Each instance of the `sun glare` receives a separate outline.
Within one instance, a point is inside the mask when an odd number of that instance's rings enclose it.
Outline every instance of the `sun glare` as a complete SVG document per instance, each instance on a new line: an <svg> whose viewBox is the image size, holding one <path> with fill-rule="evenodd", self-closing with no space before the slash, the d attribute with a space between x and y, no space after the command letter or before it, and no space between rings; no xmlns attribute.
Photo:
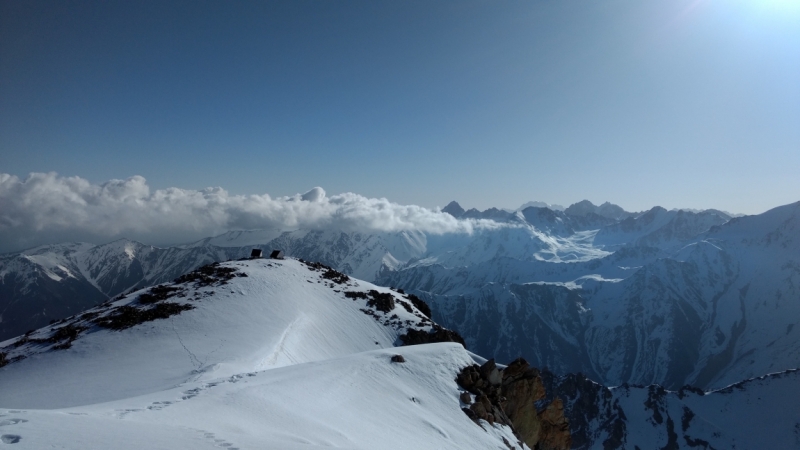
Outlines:
<svg viewBox="0 0 800 450"><path fill-rule="evenodd" d="M760 9L778 13L795 14L800 13L800 0L755 0L750 2L749 2Z"/></svg>

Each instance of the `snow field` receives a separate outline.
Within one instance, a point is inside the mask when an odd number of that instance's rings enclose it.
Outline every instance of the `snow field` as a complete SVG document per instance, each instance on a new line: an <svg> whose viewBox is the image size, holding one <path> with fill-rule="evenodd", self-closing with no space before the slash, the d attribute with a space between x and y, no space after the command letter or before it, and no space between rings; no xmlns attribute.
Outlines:
<svg viewBox="0 0 800 450"><path fill-rule="evenodd" d="M362 312L367 300L346 298L345 290L392 292L352 278L347 284L335 285L296 260L225 262L247 274L220 286L190 288L168 301L191 304L195 309L119 331L94 328L73 342L68 350L52 351L21 346L29 357L0 369L0 433L21 449L60 448L90 449L191 448L365 448L504 448L502 438L517 442L509 428L476 426L461 410L455 376L462 367L473 363L473 358L461 345L449 343L394 348L407 320L420 329L419 318L398 305L379 320ZM131 303L142 292L136 292L114 304ZM403 354L406 363L390 363L393 354ZM397 315L392 326L383 325L389 315Z"/></svg>

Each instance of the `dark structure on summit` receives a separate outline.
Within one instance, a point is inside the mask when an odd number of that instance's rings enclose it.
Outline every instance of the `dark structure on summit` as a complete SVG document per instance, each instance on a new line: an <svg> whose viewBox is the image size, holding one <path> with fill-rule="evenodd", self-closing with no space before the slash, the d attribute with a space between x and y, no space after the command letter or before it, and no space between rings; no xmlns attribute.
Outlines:
<svg viewBox="0 0 800 450"><path fill-rule="evenodd" d="M251 252L250 258L253 259L262 258L263 256L262 250L260 249L253 249Z"/></svg>
<svg viewBox="0 0 800 450"><path fill-rule="evenodd" d="M281 250L273 250L269 257L272 259L284 259L284 252Z"/></svg>

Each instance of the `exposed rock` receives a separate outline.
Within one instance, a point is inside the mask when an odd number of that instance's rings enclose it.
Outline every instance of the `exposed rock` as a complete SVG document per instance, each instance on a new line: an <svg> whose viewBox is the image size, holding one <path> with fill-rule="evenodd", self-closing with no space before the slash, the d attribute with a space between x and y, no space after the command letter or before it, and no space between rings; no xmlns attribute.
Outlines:
<svg viewBox="0 0 800 450"><path fill-rule="evenodd" d="M457 332L450 330L434 324L433 329L429 332L421 330L409 329L407 333L400 336L400 339L403 343L403 345L415 345L439 342L455 342L459 343L466 348L464 340Z"/></svg>
<svg viewBox="0 0 800 450"><path fill-rule="evenodd" d="M504 410L511 420L520 438L532 448L539 442L541 433L541 425L535 403L545 397L545 391L538 370L530 367L524 359L520 358L511 363L503 375L502 393L506 400L502 405Z"/></svg>
<svg viewBox="0 0 800 450"><path fill-rule="evenodd" d="M571 438L569 424L564 414L564 407L561 399L556 397L539 415L541 426L539 445L539 449L559 449L570 448L571 444Z"/></svg>
<svg viewBox="0 0 800 450"><path fill-rule="evenodd" d="M479 420L478 419L474 412L469 408L462 408L462 410L471 420L475 421Z"/></svg>
<svg viewBox="0 0 800 450"><path fill-rule="evenodd" d="M141 309L128 305L119 306L111 310L109 314L93 320L96 325L115 330L121 330L129 328L142 323L159 319L164 319L188 310L194 309L192 305L169 302L158 302L154 307L147 309Z"/></svg>
<svg viewBox="0 0 800 450"><path fill-rule="evenodd" d="M481 366L474 365L466 367L459 373L456 381L463 388L476 396L475 402L469 407L467 415L477 422L482 419L493 425L496 422L507 425L514 431L518 438L532 448L552 450L569 449L571 444L569 425L564 415L563 404L560 399L556 399L539 412L536 407L536 402L545 399L545 390L538 370L530 367L523 358L513 361L504 371L498 368L492 358ZM463 403L467 404L462 393L461 398Z"/></svg>
<svg viewBox="0 0 800 450"><path fill-rule="evenodd" d="M431 310L429 305L417 296L413 294L408 294L407 297L416 308L424 315L429 318L431 318ZM399 292L403 290L398 290Z"/></svg>
<svg viewBox="0 0 800 450"><path fill-rule="evenodd" d="M398 363L402 363L406 362L403 356L401 355L393 355L391 358L391 362Z"/></svg>
<svg viewBox="0 0 800 450"><path fill-rule="evenodd" d="M448 205L443 208L442 211L451 215L457 218L463 215L466 211L455 201L451 201Z"/></svg>
<svg viewBox="0 0 800 450"><path fill-rule="evenodd" d="M80 326L76 326L72 324L68 324L64 326L56 329L48 340L53 343L58 343L64 341L74 341L79 335L79 334L87 329L87 327Z"/></svg>
<svg viewBox="0 0 800 450"><path fill-rule="evenodd" d="M370 290L369 293L370 298L367 303L367 305L385 313L392 311L395 307L395 299L393 295L389 293L381 293L375 290Z"/></svg>
<svg viewBox="0 0 800 450"><path fill-rule="evenodd" d="M156 303L156 302L165 300L181 292L181 288L179 287L163 285L158 285L149 289L149 291L139 295L138 300L140 304L144 305Z"/></svg>
<svg viewBox="0 0 800 450"><path fill-rule="evenodd" d="M487 379L491 385L497 386L501 384L502 380L502 375L497 367L494 359L489 359L480 369L482 378Z"/></svg>
<svg viewBox="0 0 800 450"><path fill-rule="evenodd" d="M601 423L600 428L606 437L602 443L605 449L624 448L624 441L626 434L626 421L619 405L613 401L612 394L609 389L589 379L583 374L569 374L560 377L544 369L540 374L547 393L546 402L553 402L557 395L567 406L565 413L569 420L571 437L575 448L590 448L595 440L592 422ZM628 385L621 385L621 389L628 389Z"/></svg>
<svg viewBox="0 0 800 450"><path fill-rule="evenodd" d="M489 421L489 415L492 410L492 406L487 397L482 395L477 397L475 402L469 407L475 414L479 418ZM489 422L493 424L493 421Z"/></svg>
<svg viewBox="0 0 800 450"><path fill-rule="evenodd" d="M52 349L58 350L62 350L70 348L73 341L77 339L82 332L86 331L89 328L85 326L77 326L71 323L56 329L47 341L51 343L57 343Z"/></svg>
<svg viewBox="0 0 800 450"><path fill-rule="evenodd" d="M323 273L322 278L330 280L334 283L341 285L350 281L350 277L345 274L330 268L329 268Z"/></svg>
<svg viewBox="0 0 800 450"><path fill-rule="evenodd" d="M229 280L235 277L246 277L247 275L232 267L222 267L216 262L211 264L201 267L189 273L182 275L174 280L174 284L179 284L194 283L195 287L222 285L227 284ZM151 299L146 297L144 302L140 299L140 303L146 303ZM169 297L169 291L165 295Z"/></svg>
<svg viewBox="0 0 800 450"><path fill-rule="evenodd" d="M470 392L462 392L459 397L461 402L467 405L471 404L472 403L472 399L470 394L468 393ZM3 355L1 353L0 356L0 362L2 362Z"/></svg>

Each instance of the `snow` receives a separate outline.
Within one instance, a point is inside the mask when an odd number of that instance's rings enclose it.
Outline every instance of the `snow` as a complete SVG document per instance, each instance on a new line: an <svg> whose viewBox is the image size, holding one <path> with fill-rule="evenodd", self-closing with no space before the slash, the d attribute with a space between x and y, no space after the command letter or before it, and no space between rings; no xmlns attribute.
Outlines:
<svg viewBox="0 0 800 450"><path fill-rule="evenodd" d="M284 231L276 229L264 229L260 230L247 230L231 231L220 235L205 239L183 246L185 248L201 247L211 245L222 247L235 247L254 246L266 244L281 235Z"/></svg>
<svg viewBox="0 0 800 450"><path fill-rule="evenodd" d="M562 370L583 371L605 382L695 384L710 389L767 373L797 367L800 360L799 293L800 203L781 207L759 216L742 217L716 227L719 217L658 209L605 228L560 234L554 228L522 223L465 234L432 235L419 232L373 233L298 230L284 233L268 230L232 232L178 249L156 249L126 240L103 245L75 244L42 247L24 252L21 258L0 260L0 274L14 274L20 266L48 277L82 276L103 292L131 271L133 254L146 280L212 259L227 259L251 245L267 246L275 238L288 253L323 262L372 281L382 268L390 269L379 282L406 288L430 300L435 313L465 334L468 343L489 342L482 350L507 361L524 351L552 358L539 364ZM239 280L198 303L202 308L134 330L119 332L95 331L78 340L70 350L32 354L28 359L0 370L0 407L39 408L88 408L93 405L122 402L119 409L148 409L125 402L142 397L153 398L174 389L216 391L202 386L241 376L250 383L271 373L351 358L397 345L398 330L383 326L359 311L364 302L344 301L342 294L320 284L314 274L291 260L271 267L262 261L242 263L253 277ZM686 349L699 355L685 374L671 375L669 369L680 361L669 349ZM326 435L324 440L346 447L367 445L343 440ZM388 290L359 281L357 289ZM642 431L641 443L656 438ZM718 359L730 348L730 361ZM641 408L641 403L631 403L631 412ZM741 413L749 406L732 405ZM646 425L631 422L630 429Z"/></svg>
<svg viewBox="0 0 800 450"><path fill-rule="evenodd" d="M579 410L576 415L587 414L586 418L595 422L590 427L596 430L603 429L602 422L608 422L613 409L620 409L619 415L626 423L623 442L625 448L664 448L687 449L691 448L782 449L797 448L797 404L800 399L800 392L796 389L799 371L789 371L765 376L739 383L731 387L702 394L690 391L679 392L664 390L657 386L639 387L623 386L607 389L608 394L599 402L606 405L606 412L592 418L589 410ZM603 441L607 436L599 432L593 443L585 448L600 449L606 448ZM675 443L668 444L671 426Z"/></svg>
<svg viewBox="0 0 800 450"><path fill-rule="evenodd" d="M13 412L0 410L1 419L20 418L27 422L4 428L20 436L20 448L43 448L57 443L69 448L174 448L304 448L502 448L501 436L512 442L517 442L509 429L484 425L485 431L470 421L460 410L457 387L453 381L454 373L473 361L459 344L443 343L397 349L374 350L327 360L200 382L194 382L146 395L113 402L87 405L53 411L32 410ZM401 352L407 363L390 363L390 357Z"/></svg>
<svg viewBox="0 0 800 450"><path fill-rule="evenodd" d="M61 281L62 279L67 277L76 278L65 265L63 258L59 258L53 254L45 254L43 255L25 255L24 258L33 263L41 267L45 275L55 281Z"/></svg>
<svg viewBox="0 0 800 450"><path fill-rule="evenodd" d="M660 208L594 232L580 231L567 238L574 242L584 232L583 242L591 244L589 236L619 239L627 244L606 257L566 263L525 259L533 245L515 237L520 231L496 233L489 239L475 235L476 243L443 257L428 256L376 280L382 284L398 286L425 298L441 323L462 333L470 347L504 360L520 355L561 374L580 371L608 385L659 383L675 389L689 383L709 390L766 373L800 367L800 329L795 325L800 313L800 238L800 202L756 216L744 217L704 229L720 219L718 215L668 212ZM519 293L538 284L546 293L526 297ZM553 343L563 340L580 342L572 347ZM575 325L564 330L568 336L562 336L561 326L571 323ZM549 328L549 336L535 337ZM550 235L551 242L566 238ZM550 303L558 298L566 304ZM549 250L543 246L536 255Z"/></svg>
<svg viewBox="0 0 800 450"><path fill-rule="evenodd" d="M529 207L549 208L555 211L563 211L566 209L564 206L557 204L549 204L545 202L539 201L528 201L515 210L517 211L521 211Z"/></svg>
<svg viewBox="0 0 800 450"><path fill-rule="evenodd" d="M393 292L353 278L345 285L332 284L297 260L259 260L224 263L247 274L216 287L193 287L175 301L192 304L196 309L117 332L96 327L76 339L68 350L55 351L28 343L12 351L11 340L0 343L10 355L25 354L27 358L0 368L0 434L19 437L16 448L138 449L143 448L364 448L505 448L501 438L517 442L509 428L475 425L461 410L455 378L460 369L478 359L458 344L446 343L394 348L405 326L388 326L361 311L367 300L346 298L343 290ZM395 313L400 320L419 320L399 304L383 318ZM141 290L111 304L120 305L136 301ZM394 354L403 354L406 363L389 362ZM37 331L32 337L42 336L55 326Z"/></svg>

